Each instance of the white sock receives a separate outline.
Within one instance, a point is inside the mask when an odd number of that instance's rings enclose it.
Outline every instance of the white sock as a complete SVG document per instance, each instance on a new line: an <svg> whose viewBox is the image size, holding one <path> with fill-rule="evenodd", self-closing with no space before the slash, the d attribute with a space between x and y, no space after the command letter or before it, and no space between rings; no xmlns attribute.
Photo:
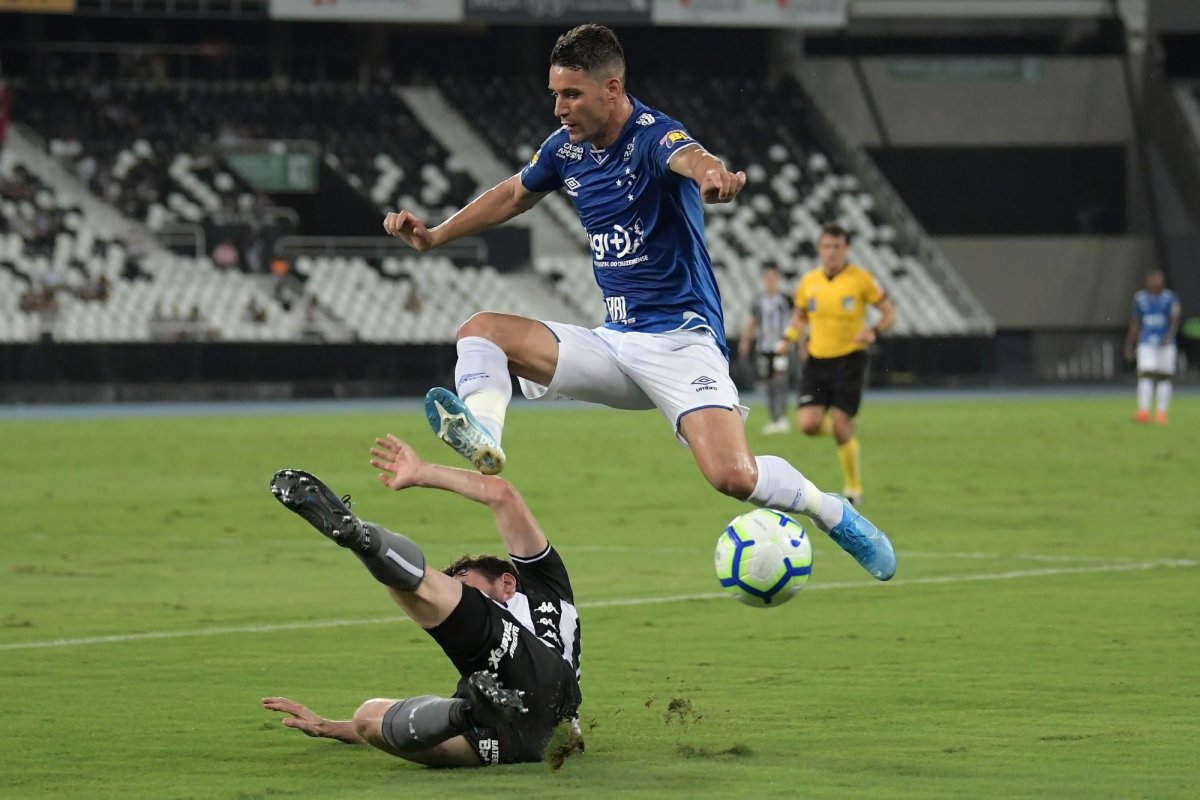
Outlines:
<svg viewBox="0 0 1200 800"><path fill-rule="evenodd" d="M787 513L802 513L809 516L825 533L842 521L844 510L841 501L831 495L823 493L788 462L777 456L757 456L758 479L755 488L748 500L751 504Z"/></svg>
<svg viewBox="0 0 1200 800"><path fill-rule="evenodd" d="M1144 377L1138 379L1137 394L1138 409L1141 411L1149 411L1150 406L1154 390L1154 382L1152 378Z"/></svg>
<svg viewBox="0 0 1200 800"><path fill-rule="evenodd" d="M1156 392L1156 401L1158 413L1163 414L1167 413L1172 391L1172 381L1168 380L1160 380L1157 385Z"/></svg>
<svg viewBox="0 0 1200 800"><path fill-rule="evenodd" d="M458 340L456 348L458 356L455 372L456 393L468 408L495 439L498 444L501 440L507 407L513 394L506 353L494 343L481 337L469 336Z"/></svg>

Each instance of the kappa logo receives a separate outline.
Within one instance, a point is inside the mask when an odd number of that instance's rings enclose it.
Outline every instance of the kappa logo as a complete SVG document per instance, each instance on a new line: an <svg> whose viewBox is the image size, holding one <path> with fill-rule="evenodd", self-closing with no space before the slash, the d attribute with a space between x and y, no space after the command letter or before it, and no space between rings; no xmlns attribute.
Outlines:
<svg viewBox="0 0 1200 800"><path fill-rule="evenodd" d="M717 390L716 384L716 380L708 376L701 376L691 382L691 384L697 387L696 392L709 391L713 391Z"/></svg>
<svg viewBox="0 0 1200 800"><path fill-rule="evenodd" d="M553 604L547 601L543 601L535 610L536 613L554 613L558 610Z"/></svg>
<svg viewBox="0 0 1200 800"><path fill-rule="evenodd" d="M643 126L651 126L654 122L654 116L647 112L639 115L636 120L636 124Z"/></svg>

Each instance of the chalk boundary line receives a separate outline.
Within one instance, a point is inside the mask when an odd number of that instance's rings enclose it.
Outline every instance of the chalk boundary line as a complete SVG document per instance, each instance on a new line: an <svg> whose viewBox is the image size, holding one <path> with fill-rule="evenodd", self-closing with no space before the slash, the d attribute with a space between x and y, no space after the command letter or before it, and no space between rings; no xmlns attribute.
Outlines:
<svg viewBox="0 0 1200 800"><path fill-rule="evenodd" d="M0 652L26 650L64 648L103 644L111 644L185 638L201 638L241 634L256 634L410 622L402 614L385 617L322 620L264 625L229 626L207 628L34 641L0 644ZM888 587L898 587L1015 580L1029 578L1186 568L1198 567L1200 561L1179 559L1161 559L1149 561L1006 571L1002 572L953 575L898 580L884 584L862 581L816 584L806 588L805 592L862 589L872 588L881 591ZM625 607L711 600L729 597L724 592L710 592L659 597L622 598L580 603L580 609Z"/></svg>

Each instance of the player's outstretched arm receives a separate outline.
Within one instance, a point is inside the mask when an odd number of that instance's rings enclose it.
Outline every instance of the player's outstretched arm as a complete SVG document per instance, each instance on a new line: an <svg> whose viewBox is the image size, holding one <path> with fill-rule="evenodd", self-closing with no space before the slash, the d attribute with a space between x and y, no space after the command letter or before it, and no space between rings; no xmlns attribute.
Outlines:
<svg viewBox="0 0 1200 800"><path fill-rule="evenodd" d="M680 151L670 159L669 164L671 170L698 183L702 200L706 203L726 203L732 201L740 192L746 183L746 175L741 170L735 173L728 170L722 161L698 144L694 144Z"/></svg>
<svg viewBox="0 0 1200 800"><path fill-rule="evenodd" d="M473 471L431 464L422 460L411 446L389 433L385 438L377 438L371 452L371 465L383 471L378 478L388 488L399 490L415 486L449 491L489 507L493 513L497 528L510 554L519 557L534 556L544 551L548 542L520 493L507 481L496 476L485 476Z"/></svg>
<svg viewBox="0 0 1200 800"><path fill-rule="evenodd" d="M301 704L284 697L267 697L262 699L262 706L269 710L278 711L286 714L282 721L285 727L297 729L311 737L320 738L331 738L349 744L362 744L366 741L356 733L353 721L341 721L325 719Z"/></svg>
<svg viewBox="0 0 1200 800"><path fill-rule="evenodd" d="M424 252L462 237L476 233L507 221L533 207L545 195L528 191L521 183L519 175L514 175L481 195L441 224L431 229L423 221L410 211L391 212L385 218L383 227L389 235L399 238L418 252Z"/></svg>

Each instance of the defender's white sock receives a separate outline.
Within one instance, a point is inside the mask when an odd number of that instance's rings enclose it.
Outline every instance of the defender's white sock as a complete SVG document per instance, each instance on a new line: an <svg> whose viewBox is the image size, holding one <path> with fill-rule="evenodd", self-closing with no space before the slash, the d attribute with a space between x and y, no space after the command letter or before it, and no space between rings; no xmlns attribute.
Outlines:
<svg viewBox="0 0 1200 800"><path fill-rule="evenodd" d="M1138 409L1142 411L1149 411L1150 406L1154 390L1154 382L1152 378L1145 377L1138 379L1137 394Z"/></svg>
<svg viewBox="0 0 1200 800"><path fill-rule="evenodd" d="M495 439L497 443L501 442L507 407L512 397L512 387L506 354L494 343L482 337L469 336L458 340L456 347L458 356L455 372L456 393L468 408Z"/></svg>
<svg viewBox="0 0 1200 800"><path fill-rule="evenodd" d="M787 513L802 513L810 517L825 533L842 521L844 511L841 501L834 496L823 493L788 462L777 456L759 456L755 458L758 470L758 479L754 490L748 500L751 504Z"/></svg>
<svg viewBox="0 0 1200 800"><path fill-rule="evenodd" d="M1168 380L1160 380L1157 385L1156 390L1156 401L1158 413L1164 414L1167 412L1171 397L1172 391L1172 381Z"/></svg>

